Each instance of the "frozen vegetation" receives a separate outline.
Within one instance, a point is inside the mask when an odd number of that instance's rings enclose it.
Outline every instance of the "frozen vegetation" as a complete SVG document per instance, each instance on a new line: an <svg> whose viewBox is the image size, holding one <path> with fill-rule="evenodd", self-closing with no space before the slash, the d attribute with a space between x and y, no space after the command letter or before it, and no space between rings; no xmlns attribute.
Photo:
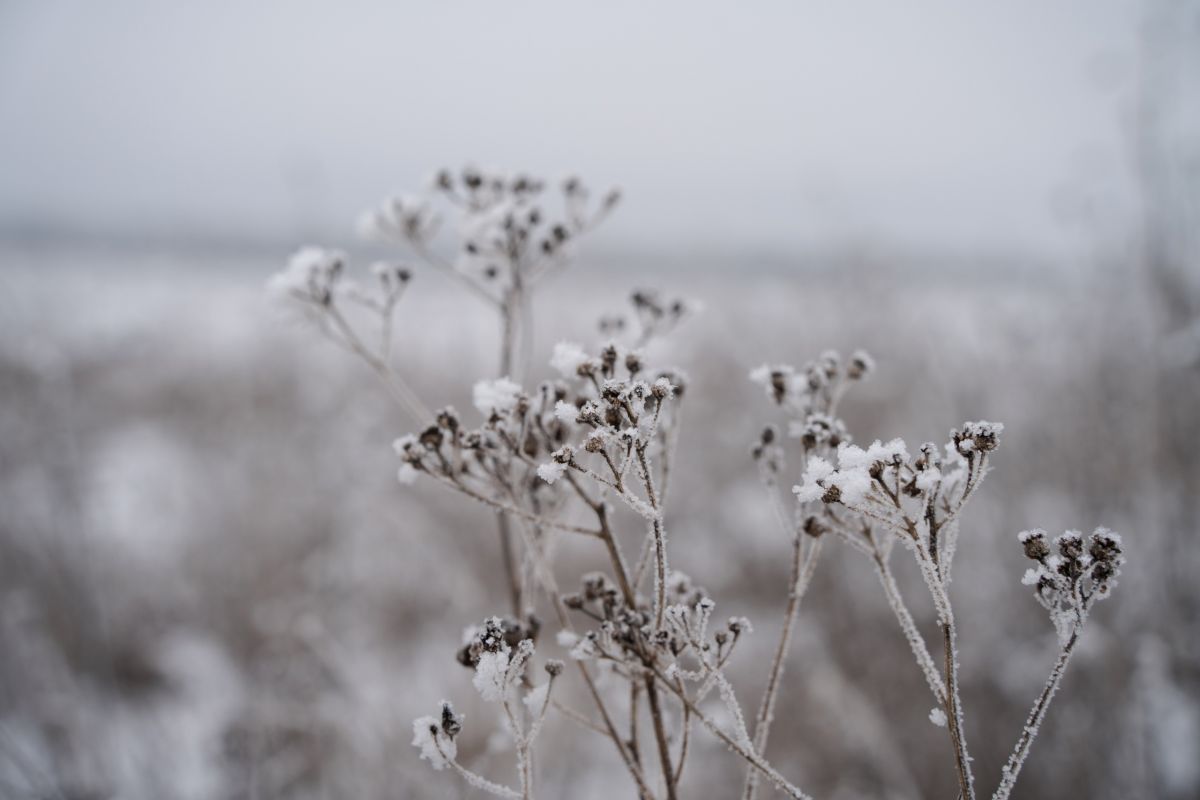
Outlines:
<svg viewBox="0 0 1200 800"><path fill-rule="evenodd" d="M19 797L743 797L1192 797L1200 788L1196 639L1195 454L1196 365L1162 356L1152 288L1127 272L970 280L846 261L815 275L649 273L594 262L588 241L620 204L617 192L471 170L439 174L426 197L388 200L363 216L362 232L395 248L395 260L360 266L337 249L301 248L270 282L269 300L245 269L88 271L14 254L0 366L0 593L0 795Z"/></svg>

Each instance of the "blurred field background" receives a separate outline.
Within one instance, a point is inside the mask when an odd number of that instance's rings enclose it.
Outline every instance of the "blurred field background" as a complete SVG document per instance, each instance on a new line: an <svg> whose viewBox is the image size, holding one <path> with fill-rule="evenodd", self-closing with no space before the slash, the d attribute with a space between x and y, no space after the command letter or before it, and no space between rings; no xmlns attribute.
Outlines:
<svg viewBox="0 0 1200 800"><path fill-rule="evenodd" d="M870 350L880 369L843 408L854 437L944 441L950 426L981 417L1007 425L993 473L967 513L952 591L959 610L968 732L982 786L992 786L1055 655L1052 628L1024 586L1018 530L1111 527L1125 535L1130 559L1114 599L1099 606L1021 781L1021 798L1200 797L1200 248L1198 244L1200 13L1195 3L1020 4L1008 10L814 11L771 5L741 18L680 6L613 16L538 8L526 18L475 8L476 26L436 7L164 10L142 2L93 7L16 2L0 12L0 238L0 798L450 798L476 795L416 759L410 721L447 696L468 714L462 760L504 779L509 759L486 734L492 723L454 656L461 630L504 606L491 517L432 486L399 487L391 439L412 427L366 371L267 300L262 285L297 245L313 240L348 248L359 268L383 251L355 245L349 220L379 196L467 158L624 184L629 201L582 249L580 262L536 300L539 365L559 338L597 342L599 316L625 311L630 289L650 287L699 301L703 308L651 353L690 374L678 480L668 515L673 563L757 629L731 669L745 704L756 701L783 606L789 547L773 525L748 449L773 410L745 375L762 361L802 363L828 348ZM828 548L801 616L769 758L817 798L954 796L945 734L928 723L928 694L866 560L838 545ZM439 275L419 268L397 323L397 362L430 404L470 409L470 383L495 372L496 320ZM556 718L538 762L542 798L631 797L607 742ZM743 774L737 761L702 734L681 793L688 797L735 797ZM563 543L558 571L565 584L602 561L587 544ZM932 620L919 577L896 559L918 619Z"/></svg>

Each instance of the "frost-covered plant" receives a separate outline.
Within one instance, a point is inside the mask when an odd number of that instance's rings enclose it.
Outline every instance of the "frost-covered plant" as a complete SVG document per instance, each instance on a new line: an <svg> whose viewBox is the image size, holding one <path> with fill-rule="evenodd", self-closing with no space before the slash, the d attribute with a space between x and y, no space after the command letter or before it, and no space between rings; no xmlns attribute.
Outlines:
<svg viewBox="0 0 1200 800"><path fill-rule="evenodd" d="M666 512L686 381L680 369L650 363L643 346L675 329L691 309L686 303L641 290L631 295L636 329L618 317L601 320L601 331L614 338L594 348L559 341L548 364L556 374L532 385L522 379L531 344L528 295L541 277L564 264L573 242L613 208L617 195L611 192L591 211L583 185L571 178L563 186L565 217L548 223L540 202L546 184L530 176L504 176L467 169L459 176L440 172L433 187L460 215L459 256L448 260L433 248L441 220L430 200L392 199L364 216L364 230L406 244L425 262L450 274L498 309L502 326L500 375L473 384L474 415L463 416L448 406L432 414L390 364L391 318L412 273L403 265L379 266L370 292L345 279L343 255L315 248L302 249L272 284L306 308L324 333L369 364L421 426L395 441L401 483L429 480L498 513L511 613L469 630L458 656L484 701L499 706L504 726L515 745L517 789L486 778L458 763L457 739L465 722L449 703L414 722L414 745L436 770L451 768L475 787L505 798L532 798L534 791L533 747L550 708L609 739L643 799L677 797L695 724L706 730L746 763L743 798L754 799L763 778L791 798L808 797L764 758L796 619L825 542L831 536L868 558L933 697L930 722L947 729L961 798L975 800L976 791L960 689L958 631L949 590L963 511L989 471L1004 426L994 422L966 422L941 446L928 442L911 451L902 439L856 446L838 412L845 395L876 369L870 356L858 350L845 359L831 350L801 368L765 364L749 374L784 417L786 436L775 425L765 427L751 451L771 507L792 552L781 632L755 714L747 716L726 670L752 626L742 617L716 622L716 599L670 565ZM1024 576L1058 631L1061 653L1001 776L995 798L1008 798L1094 602L1110 594L1124 559L1118 535L1098 528L1087 541L1075 531L1061 535L1053 555L1042 530L1020 534L1025 554L1037 564ZM594 716L570 707L551 692L565 665L545 660L543 681L535 681L535 644L543 627L537 607L552 611L556 643L566 649L595 709ZM894 578L890 557L899 541L920 570L936 611L942 653L935 659ZM607 565L579 577L575 591L562 591L552 564L555 540L562 534L595 541ZM342 301L356 303L379 316L379 344L371 348L342 312ZM639 555L627 559L615 531L630 518L644 529ZM725 716L716 719L702 706L715 689ZM648 716L651 756L647 759L639 723ZM798 475L790 506L784 490L784 475ZM626 690L618 693L596 681L600 671ZM799 451L798 463L789 468L788 451Z"/></svg>
<svg viewBox="0 0 1200 800"><path fill-rule="evenodd" d="M477 390L476 403L488 401L480 392L503 391L521 380L533 341L530 308L532 295L545 278L569 264L579 239L599 225L620 202L620 191L611 188L596 201L583 180L573 175L560 182L556 212L548 181L524 173L508 174L468 166L456 174L444 168L431 180L431 197L393 196L360 215L358 231L367 238L403 245L418 262L451 278L496 312L500 324L498 382ZM371 265L372 280L366 286L346 276L346 256L340 251L307 245L268 284L273 293L294 300L327 338L358 357L380 376L390 393L411 418L422 423L434 417L391 360L397 304L414 272L406 263L379 262ZM503 566L507 576L512 614L522 614L523 579L519 572L509 517L501 513L497 522ZM368 334L357 325L351 310L365 310L374 320L374 331ZM447 213L452 219L452 235L439 237Z"/></svg>
<svg viewBox="0 0 1200 800"><path fill-rule="evenodd" d="M550 660L543 665L546 676L542 683L534 685L528 674L529 663L535 652L533 638L526 638L527 633L537 633L492 616L479 628L468 629L465 644L459 655L460 661L474 669L473 684L484 701L501 706L507 731L515 746L519 789L514 789L491 781L457 763L455 738L463 729L464 716L456 715L448 702L442 700L440 717L426 716L415 719L413 744L436 770L450 767L475 787L500 797L521 799L532 797L532 747L546 717L554 680L564 671L562 661Z"/></svg>

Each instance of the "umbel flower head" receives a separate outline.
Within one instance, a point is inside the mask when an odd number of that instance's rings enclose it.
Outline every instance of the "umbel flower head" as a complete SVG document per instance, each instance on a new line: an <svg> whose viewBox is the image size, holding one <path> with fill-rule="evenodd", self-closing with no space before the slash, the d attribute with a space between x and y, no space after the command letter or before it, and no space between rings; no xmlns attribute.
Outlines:
<svg viewBox="0 0 1200 800"><path fill-rule="evenodd" d="M1021 532L1018 537L1026 556L1037 563L1027 570L1022 579L1023 584L1033 587L1036 599L1048 611L1062 644L1078 631L1093 603L1110 595L1125 561L1120 534L1100 526L1087 539L1078 531L1066 531L1055 538L1053 551L1045 531L1038 528Z"/></svg>

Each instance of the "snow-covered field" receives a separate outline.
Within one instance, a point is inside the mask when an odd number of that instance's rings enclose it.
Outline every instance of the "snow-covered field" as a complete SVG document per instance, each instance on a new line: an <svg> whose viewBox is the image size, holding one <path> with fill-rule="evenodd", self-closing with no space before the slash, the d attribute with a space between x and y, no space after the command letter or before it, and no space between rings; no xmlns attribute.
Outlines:
<svg viewBox="0 0 1200 800"><path fill-rule="evenodd" d="M454 656L461 630L495 611L502 592L491 512L463 505L431 483L400 487L390 442L410 428L368 372L266 299L262 284L279 265L268 259L198 260L7 250L0 261L0 796L87 798L411 798L475 796L417 760L410 723L442 695L454 696L469 719L491 721ZM953 591L963 650L963 688L977 773L992 783L1054 658L1054 633L1019 579L1025 565L1014 539L1020 529L1110 526L1124 534L1129 560L1116 598L1098 609L1017 792L1020 797L1185 798L1200 794L1200 635L1200 552L1196 547L1199 405L1196 366L1167 360L1158 343L1152 295L1138 278L1120 270L1058 277L992 271L987 278L877 269L815 274L653 271L647 263L566 274L537 300L539 366L560 337L595 343L598 317L624 308L629 289L649 285L699 301L703 308L656 354L690 375L671 525L672 566L693 576L757 627L729 671L757 694L779 623L790 546L773 527L748 451L763 424L779 421L746 374L761 362L805 362L828 348L870 350L880 368L842 409L858 439L944 440L950 427L969 419L1001 420L1007 428L990 477L964 521ZM805 602L769 753L774 764L820 798L954 796L944 732L929 723L929 698L868 564L834 542ZM474 378L494 372L496 320L437 276L419 274L398 315L396 361L432 404L468 409ZM633 796L607 743L552 717L537 764L543 798ZM740 791L741 770L714 740L698 737L682 796L729 797ZM480 771L508 769L502 742L477 724L463 736L458 753ZM601 556L590 543L564 542L559 568L573 579ZM916 591L920 578L904 563L898 578ZM918 622L930 624L933 609L916 602Z"/></svg>

